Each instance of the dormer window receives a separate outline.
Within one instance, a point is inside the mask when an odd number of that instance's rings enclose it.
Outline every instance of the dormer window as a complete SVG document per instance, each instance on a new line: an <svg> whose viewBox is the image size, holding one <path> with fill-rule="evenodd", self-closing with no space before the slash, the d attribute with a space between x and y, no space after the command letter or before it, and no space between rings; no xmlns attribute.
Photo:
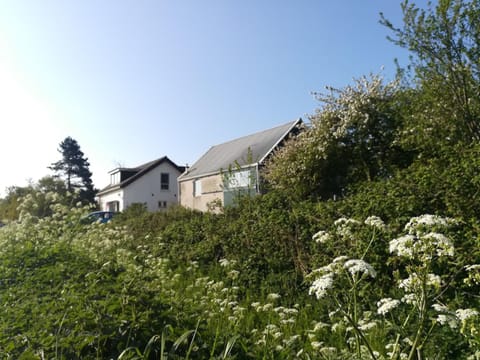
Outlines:
<svg viewBox="0 0 480 360"><path fill-rule="evenodd" d="M118 171L111 174L110 175L110 183L111 185L115 185L120 183L120 171Z"/></svg>

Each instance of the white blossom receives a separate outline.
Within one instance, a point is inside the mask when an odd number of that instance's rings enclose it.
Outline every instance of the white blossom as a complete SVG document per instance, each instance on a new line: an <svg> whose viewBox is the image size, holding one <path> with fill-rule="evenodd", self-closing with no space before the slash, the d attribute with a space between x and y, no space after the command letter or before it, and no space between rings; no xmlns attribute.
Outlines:
<svg viewBox="0 0 480 360"><path fill-rule="evenodd" d="M395 308L400 304L400 301L395 299L388 298L384 298L377 302L377 313L381 315L385 315Z"/></svg>
<svg viewBox="0 0 480 360"><path fill-rule="evenodd" d="M365 219L364 223L369 226L376 228L380 230L385 230L386 227L384 222L379 217L375 216L371 216L366 219Z"/></svg>
<svg viewBox="0 0 480 360"><path fill-rule="evenodd" d="M471 318L476 317L479 315L478 311L474 309L470 309L469 308L465 309L457 309L455 312L455 314L460 321L465 321Z"/></svg>
<svg viewBox="0 0 480 360"><path fill-rule="evenodd" d="M271 293L267 295L267 299L273 301L278 299L282 296L280 295L275 293Z"/></svg>
<svg viewBox="0 0 480 360"><path fill-rule="evenodd" d="M352 259L347 261L346 261L344 265L344 268L350 272L352 276L354 276L359 273L374 278L376 277L376 272L371 265L364 261L365 260L357 259Z"/></svg>
<svg viewBox="0 0 480 360"><path fill-rule="evenodd" d="M452 329L454 329L458 327L458 321L456 317L452 315L448 314L439 314L435 320L438 323L441 325L447 325Z"/></svg>
<svg viewBox="0 0 480 360"><path fill-rule="evenodd" d="M411 218L409 222L405 226L405 230L410 233L415 233L419 231L423 227L427 227L429 228L437 226L446 227L454 222L454 220L449 218L437 216L437 215L424 214L420 216Z"/></svg>
<svg viewBox="0 0 480 360"><path fill-rule="evenodd" d="M323 230L319 231L317 233L313 235L312 239L317 243L323 244L328 242L332 239L331 235L327 232Z"/></svg>
<svg viewBox="0 0 480 360"><path fill-rule="evenodd" d="M412 235L406 235L399 238L390 241L389 245L389 249L390 253L395 253L399 256L405 257L408 258L412 258L413 256L413 246L415 239L416 238Z"/></svg>
<svg viewBox="0 0 480 360"><path fill-rule="evenodd" d="M331 273L327 273L314 281L310 287L309 289L309 293L310 295L315 294L318 300L319 299L323 298L327 293L327 292L333 285L333 274Z"/></svg>

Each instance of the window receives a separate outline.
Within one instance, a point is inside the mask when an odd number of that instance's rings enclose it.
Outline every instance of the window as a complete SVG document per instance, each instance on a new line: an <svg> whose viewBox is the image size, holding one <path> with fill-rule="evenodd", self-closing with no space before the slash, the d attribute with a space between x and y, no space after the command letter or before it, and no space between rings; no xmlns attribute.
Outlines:
<svg viewBox="0 0 480 360"><path fill-rule="evenodd" d="M161 180L160 178L161 186L161 190L169 190L169 173L161 173Z"/></svg>
<svg viewBox="0 0 480 360"><path fill-rule="evenodd" d="M252 178L252 174L250 170L245 170L241 171L237 171L226 175L225 178L225 187L228 189L233 189L251 187L254 179Z"/></svg>
<svg viewBox="0 0 480 360"><path fill-rule="evenodd" d="M110 184L113 185L120 183L120 172L118 171L110 175Z"/></svg>
<svg viewBox="0 0 480 360"><path fill-rule="evenodd" d="M110 201L112 202L107 202L106 206L106 210L112 212L118 212L119 210L119 201Z"/></svg>
<svg viewBox="0 0 480 360"><path fill-rule="evenodd" d="M194 190L194 196L197 197L202 195L202 193L201 180L195 180L193 184Z"/></svg>
<svg viewBox="0 0 480 360"><path fill-rule="evenodd" d="M158 204L158 208L163 209L167 208L167 201L159 201Z"/></svg>

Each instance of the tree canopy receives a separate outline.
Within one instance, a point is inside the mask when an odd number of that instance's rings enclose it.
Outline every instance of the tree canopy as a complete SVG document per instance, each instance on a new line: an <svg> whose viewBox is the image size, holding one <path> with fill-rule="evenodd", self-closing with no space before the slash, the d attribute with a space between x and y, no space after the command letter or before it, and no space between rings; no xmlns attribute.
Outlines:
<svg viewBox="0 0 480 360"><path fill-rule="evenodd" d="M66 137L60 144L58 150L62 156L61 160L53 163L49 168L56 172L56 176L64 180L68 192L80 191L79 192L80 199L85 201L92 202L94 201L95 192L91 178L92 174L89 169L90 164L82 151L77 141L70 137Z"/></svg>
<svg viewBox="0 0 480 360"><path fill-rule="evenodd" d="M414 123L415 130L423 137L433 138L443 142L480 140L480 0L439 0L436 7L430 2L425 10L406 0L401 3L403 14L403 24L398 27L393 24L382 15L381 23L391 30L392 34L389 38L395 44L408 50L411 54L409 67L412 71L412 84L419 90L418 94L422 111L415 112Z"/></svg>

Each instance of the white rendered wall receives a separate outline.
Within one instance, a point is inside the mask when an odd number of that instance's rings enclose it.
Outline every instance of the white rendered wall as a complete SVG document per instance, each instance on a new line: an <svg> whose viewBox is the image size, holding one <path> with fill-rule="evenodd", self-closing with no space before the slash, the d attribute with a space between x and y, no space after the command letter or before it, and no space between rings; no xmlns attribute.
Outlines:
<svg viewBox="0 0 480 360"><path fill-rule="evenodd" d="M119 189L107 194L103 195L99 198L100 205L100 209L104 211L108 211L108 206L106 205L110 202L117 201L119 202L119 211L121 211L124 209L123 194L123 189Z"/></svg>
<svg viewBox="0 0 480 360"><path fill-rule="evenodd" d="M180 174L180 172L168 162L164 162L122 189L123 191L123 210L133 203L144 203L149 211L155 211L162 210L158 203L166 201L168 207L178 203L178 188L177 179ZM161 173L169 173L169 190L161 190Z"/></svg>

